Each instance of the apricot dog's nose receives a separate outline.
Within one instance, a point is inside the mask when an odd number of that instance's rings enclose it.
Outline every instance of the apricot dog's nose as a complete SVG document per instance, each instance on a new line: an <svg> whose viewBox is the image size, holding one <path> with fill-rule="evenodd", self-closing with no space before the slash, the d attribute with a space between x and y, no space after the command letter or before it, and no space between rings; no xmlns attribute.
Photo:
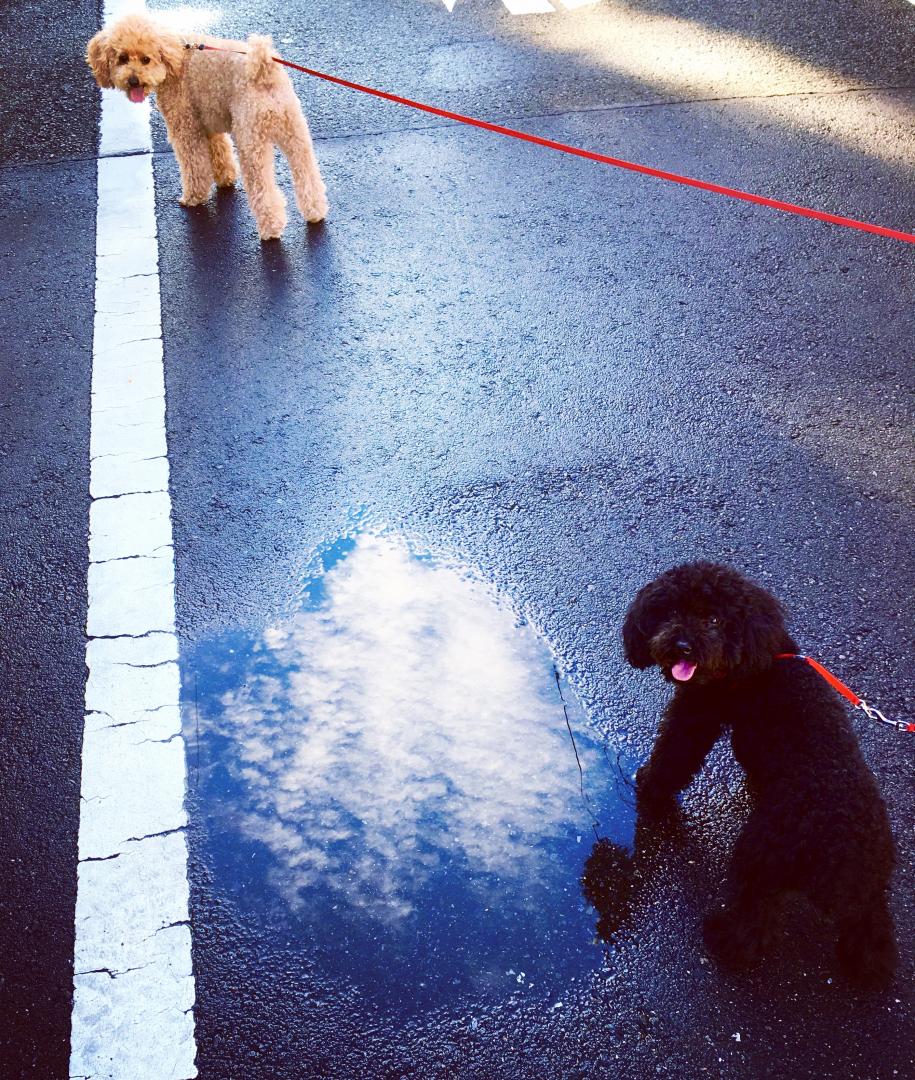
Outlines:
<svg viewBox="0 0 915 1080"><path fill-rule="evenodd" d="M131 75L128 79L128 85L131 87L135 87L139 86L139 78L135 75Z"/></svg>

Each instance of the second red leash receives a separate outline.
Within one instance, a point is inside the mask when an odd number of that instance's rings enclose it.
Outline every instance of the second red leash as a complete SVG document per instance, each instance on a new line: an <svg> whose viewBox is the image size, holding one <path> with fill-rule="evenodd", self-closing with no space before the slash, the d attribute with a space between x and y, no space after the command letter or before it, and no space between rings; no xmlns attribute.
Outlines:
<svg viewBox="0 0 915 1080"><path fill-rule="evenodd" d="M915 244L915 234L755 194L632 162L531 134L436 107L309 68L273 55L273 61L315 78L449 120L589 160L637 173L824 222L875 234ZM220 49L216 46L202 44L186 47L222 51L240 51Z"/></svg>

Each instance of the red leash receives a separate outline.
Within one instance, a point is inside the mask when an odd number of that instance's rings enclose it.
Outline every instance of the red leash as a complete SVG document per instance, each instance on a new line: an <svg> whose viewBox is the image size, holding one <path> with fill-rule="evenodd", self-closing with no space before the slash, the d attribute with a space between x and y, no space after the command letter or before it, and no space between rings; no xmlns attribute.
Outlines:
<svg viewBox="0 0 915 1080"><path fill-rule="evenodd" d="M603 164L786 212L915 244L915 234L817 210L799 205L754 194L583 149L554 140L541 137L432 106L331 75L273 56L275 62L321 80L446 119ZM210 45L189 45L185 47L219 51L245 52L241 50L229 50Z"/></svg>
<svg viewBox="0 0 915 1080"><path fill-rule="evenodd" d="M800 654L783 653L776 655L775 659L798 659L804 661L810 666L839 693L844 697L856 708L860 709L871 719L892 726L901 732L915 732L915 723L892 720L886 717L877 709L870 706L820 663L810 657Z"/></svg>

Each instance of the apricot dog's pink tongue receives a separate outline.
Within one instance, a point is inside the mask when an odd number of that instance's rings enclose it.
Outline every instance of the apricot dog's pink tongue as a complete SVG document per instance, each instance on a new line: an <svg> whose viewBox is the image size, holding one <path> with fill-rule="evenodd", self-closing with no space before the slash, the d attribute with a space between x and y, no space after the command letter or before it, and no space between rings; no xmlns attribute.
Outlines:
<svg viewBox="0 0 915 1080"><path fill-rule="evenodd" d="M697 664L685 661L679 661L671 668L671 673L676 681L688 681L693 675L697 668Z"/></svg>
<svg viewBox="0 0 915 1080"><path fill-rule="evenodd" d="M142 87L131 87L128 91L129 101L136 103L142 103L144 100L144 92Z"/></svg>

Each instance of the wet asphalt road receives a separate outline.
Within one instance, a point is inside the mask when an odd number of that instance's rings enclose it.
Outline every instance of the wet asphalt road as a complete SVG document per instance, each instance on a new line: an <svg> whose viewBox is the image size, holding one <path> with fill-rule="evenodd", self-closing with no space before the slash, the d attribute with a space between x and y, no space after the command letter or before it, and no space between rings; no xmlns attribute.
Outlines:
<svg viewBox="0 0 915 1080"><path fill-rule="evenodd" d="M160 136L156 173L179 627L185 656L224 634L253 633L294 613L317 552L345 533L355 514L473 569L548 643L597 730L636 762L646 755L665 692L653 677L625 670L617 639L622 610L640 583L675 561L701 556L734 562L785 599L799 641L890 715L912 718L912 248L650 181L413 115L327 86L300 82L333 207L326 225L308 230L294 218L281 245L260 247L240 192L191 213L177 207L177 167ZM834 980L825 932L796 912L793 935L762 970L739 976L716 971L700 949L698 925L746 806L729 755L720 747L685 801L695 847L674 853L606 969L568 987L557 1010L519 994L469 1012L445 1009L399 1019L327 979L237 912L217 885L200 806L192 802L192 893L200 1076L217 1079L272 1077L904 1077L913 1075L912 745L861 720L857 731L890 806L901 856L893 897L903 961L891 992L862 998ZM787 5L607 4L544 16L511 16L497 0L460 1L451 14L436 0L403 0L391 5L228 6L209 29L228 35L269 30L291 58L387 89L622 157L911 230L914 8L904 3ZM29 3L0 14L0 38L13 42L2 123L0 527L3 536L0 662L4 687L2 950L5 1077L66 1076L82 697L97 99L79 54L96 25L93 5L72 6L64 23L49 20L52 4ZM51 104L34 46L63 72Z"/></svg>

